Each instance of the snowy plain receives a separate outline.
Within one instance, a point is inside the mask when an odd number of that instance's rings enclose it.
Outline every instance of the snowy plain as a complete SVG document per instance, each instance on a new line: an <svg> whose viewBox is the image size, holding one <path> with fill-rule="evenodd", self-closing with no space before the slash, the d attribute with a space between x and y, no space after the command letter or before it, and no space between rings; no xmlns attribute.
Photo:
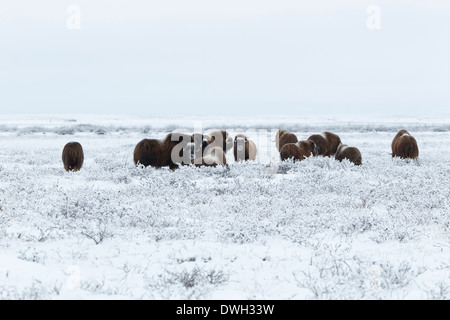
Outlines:
<svg viewBox="0 0 450 320"><path fill-rule="evenodd" d="M416 117L269 117L247 118L150 117L99 115L0 115L0 299L372 299L450 299L450 116ZM257 162L233 163L231 151L226 154L231 169L182 167L174 172L167 169L135 168L132 155L135 146L142 138L161 138L171 131L198 132L200 123L203 131L214 129L244 130L259 146ZM278 128L290 129L302 140L315 133L331 131L339 135L344 143L360 148L364 164L358 168L346 161L340 163L331 158L316 157L297 163L280 163L273 139ZM390 157L390 144L397 131L404 128L417 138L420 150L419 161L404 161ZM79 173L65 173L61 159L62 148L68 141L78 141L84 146L85 165Z"/></svg>

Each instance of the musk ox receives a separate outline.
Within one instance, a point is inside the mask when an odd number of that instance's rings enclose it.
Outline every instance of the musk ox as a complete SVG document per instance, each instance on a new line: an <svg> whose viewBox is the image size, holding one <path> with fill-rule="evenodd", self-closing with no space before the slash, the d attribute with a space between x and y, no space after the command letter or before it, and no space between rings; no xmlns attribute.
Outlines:
<svg viewBox="0 0 450 320"><path fill-rule="evenodd" d="M297 136L287 130L278 130L277 134L276 135L276 146L278 151L280 152L283 146L288 143L297 143L298 141Z"/></svg>
<svg viewBox="0 0 450 320"><path fill-rule="evenodd" d="M195 133L191 136L191 142L187 144L187 147L186 152L190 154L190 159L188 163L182 163L185 164L190 164L192 159L202 157L206 149L213 141L211 137L212 136Z"/></svg>
<svg viewBox="0 0 450 320"><path fill-rule="evenodd" d="M320 134L311 135L308 139L308 140L312 140L316 145L317 147L318 155L326 156L330 156L335 154L338 147L341 142L340 138L336 134L329 132L324 132Z"/></svg>
<svg viewBox="0 0 450 320"><path fill-rule="evenodd" d="M399 157L403 159L408 159L406 158L415 159L419 157L419 151L416 139L412 136L411 136L407 130L403 129L398 132L396 136L395 136L391 145L392 151L392 157Z"/></svg>
<svg viewBox="0 0 450 320"><path fill-rule="evenodd" d="M211 148L200 158L193 159L192 162L196 167L200 167L205 166L215 167L218 165L223 165L227 167L228 168L227 162L224 150L220 147L216 146Z"/></svg>
<svg viewBox="0 0 450 320"><path fill-rule="evenodd" d="M230 150L233 146L233 140L229 135L227 131L221 130L216 130L211 132L207 135L211 138L211 147L220 146L223 150L225 153Z"/></svg>
<svg viewBox="0 0 450 320"><path fill-rule="evenodd" d="M80 143L76 142L68 142L63 149L62 156L62 160L66 171L79 171L81 168L83 164L84 160L84 154L83 149Z"/></svg>
<svg viewBox="0 0 450 320"><path fill-rule="evenodd" d="M356 165L361 165L362 163L362 157L360 152L357 148L353 147L349 147L348 145L340 144L337 149L337 151L335 155L335 159L339 161L346 159Z"/></svg>
<svg viewBox="0 0 450 320"><path fill-rule="evenodd" d="M280 137L284 134L289 132L289 130L285 129L279 129L276 134L275 139L276 147L279 152L280 150L281 149L279 145L280 139Z"/></svg>
<svg viewBox="0 0 450 320"><path fill-rule="evenodd" d="M141 165L146 166L144 167L151 166L156 168L167 167L173 170L177 169L179 163L191 163L191 158L190 153L185 152L188 143L192 142L192 136L180 133L170 133L163 140L153 139L144 139L137 144L134 151L134 162L136 166Z"/></svg>
<svg viewBox="0 0 450 320"><path fill-rule="evenodd" d="M296 143L289 143L284 145L281 149L280 153L280 157L282 161L292 158L297 161L303 160L311 156L316 156L318 153L317 146L314 141L310 140L303 140Z"/></svg>
<svg viewBox="0 0 450 320"><path fill-rule="evenodd" d="M234 151L234 157L235 161L241 161L254 160L256 159L257 149L256 145L253 141L248 139L245 135L241 134L235 135L233 147Z"/></svg>
<svg viewBox="0 0 450 320"><path fill-rule="evenodd" d="M232 145L232 140L228 137L228 133L225 131L214 131L208 134L194 133L191 138L191 142L186 145L186 149L183 151L185 155L190 153L190 158L189 163L183 161L183 164L190 164L193 159L199 159L211 152L213 148L217 147L221 148L225 153L228 147L229 150L230 140Z"/></svg>

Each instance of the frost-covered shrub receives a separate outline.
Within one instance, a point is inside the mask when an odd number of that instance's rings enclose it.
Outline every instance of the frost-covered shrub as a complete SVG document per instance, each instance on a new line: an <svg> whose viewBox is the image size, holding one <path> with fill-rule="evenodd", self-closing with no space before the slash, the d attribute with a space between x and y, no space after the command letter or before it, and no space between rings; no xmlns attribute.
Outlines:
<svg viewBox="0 0 450 320"><path fill-rule="evenodd" d="M225 284L229 281L229 275L222 270L201 268L197 266L194 266L188 269L184 268L172 271L168 270L156 277L147 279L147 286L151 291L155 292L155 298L174 299L198 299L203 298L211 291Z"/></svg>

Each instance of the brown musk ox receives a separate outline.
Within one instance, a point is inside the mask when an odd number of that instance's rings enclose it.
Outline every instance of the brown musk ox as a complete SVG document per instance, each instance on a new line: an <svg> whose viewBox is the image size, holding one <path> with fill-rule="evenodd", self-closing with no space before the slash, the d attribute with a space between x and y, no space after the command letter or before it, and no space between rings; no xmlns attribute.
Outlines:
<svg viewBox="0 0 450 320"><path fill-rule="evenodd" d="M318 155L326 156L330 156L335 154L338 147L341 142L341 141L340 137L333 133L329 132L322 132L324 133L311 135L308 139L308 140L312 140L317 146Z"/></svg>
<svg viewBox="0 0 450 320"><path fill-rule="evenodd" d="M207 166L211 167L215 167L218 165L223 165L228 168L228 166L225 153L223 149L219 146L215 146L211 148L200 158L196 158L192 160L192 164L196 166L197 167Z"/></svg>
<svg viewBox="0 0 450 320"><path fill-rule="evenodd" d="M289 132L289 130L285 129L279 129L276 134L275 139L276 147L279 152L280 150L281 149L279 145L280 137L284 134Z"/></svg>
<svg viewBox="0 0 450 320"><path fill-rule="evenodd" d="M253 141L248 139L245 135L241 134L237 134L234 139L233 147L234 151L233 152L235 161L239 161L256 160L257 149L256 145Z"/></svg>
<svg viewBox="0 0 450 320"><path fill-rule="evenodd" d="M419 150L416 139L412 136L410 134L407 130L403 129L404 130L400 130L394 138L391 145L392 151L392 157L399 157L403 159L414 159L418 158L419 154Z"/></svg>
<svg viewBox="0 0 450 320"><path fill-rule="evenodd" d="M317 149L317 145L311 140L302 140L295 143L289 143L284 145L281 149L280 153L280 157L282 161L293 158L294 161L300 161L305 159L311 156L316 156L318 153Z"/></svg>
<svg viewBox="0 0 450 320"><path fill-rule="evenodd" d="M226 130L216 130L211 132L207 134L211 139L211 147L213 147L218 146L222 148L225 153L232 149L233 145L233 140Z"/></svg>
<svg viewBox="0 0 450 320"><path fill-rule="evenodd" d="M338 147L335 155L335 159L339 161L346 159L353 163L355 165L361 165L362 163L362 157L360 151L355 147L350 147L347 145L341 143Z"/></svg>
<svg viewBox="0 0 450 320"><path fill-rule="evenodd" d="M280 152L283 146L288 143L297 143L298 141L298 139L296 135L287 130L278 130L277 134L276 135L276 146L278 151Z"/></svg>
<svg viewBox="0 0 450 320"><path fill-rule="evenodd" d="M80 143L76 142L68 142L63 149L62 156L62 160L66 171L73 171L75 172L80 170L83 164L84 160L84 154L83 149Z"/></svg>
<svg viewBox="0 0 450 320"><path fill-rule="evenodd" d="M177 164L190 164L191 160L190 153L185 152L188 144L192 141L192 136L190 135L179 133L170 133L163 139L144 139L137 144L134 150L134 156L133 156L135 165L151 166L156 168L167 167L173 170L177 169L180 166Z"/></svg>
<svg viewBox="0 0 450 320"><path fill-rule="evenodd" d="M198 133L194 133L191 137L191 142L186 146L191 150L186 151L190 153L190 157L189 164L190 164L192 159L202 157L204 153L206 148L213 142L213 140L210 135L206 135Z"/></svg>

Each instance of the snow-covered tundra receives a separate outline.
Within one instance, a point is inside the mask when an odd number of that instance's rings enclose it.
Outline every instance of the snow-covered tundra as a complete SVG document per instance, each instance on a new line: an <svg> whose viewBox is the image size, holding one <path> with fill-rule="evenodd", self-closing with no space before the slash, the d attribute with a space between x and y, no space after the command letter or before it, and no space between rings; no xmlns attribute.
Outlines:
<svg viewBox="0 0 450 320"><path fill-rule="evenodd" d="M229 118L180 118L116 116L2 116L0 122L0 298L5 299L450 299L450 117L345 118L341 117L263 117L255 119ZM230 169L184 166L177 170L134 167L133 149L142 138L161 138L174 129L197 132L200 123L204 132L210 129L229 129L232 135L241 130L259 145L256 162L234 163L232 152L226 153ZM338 133L343 143L359 148L362 155L362 166L355 166L347 161L339 162L327 157L312 157L300 162L280 162L274 139L278 128L287 128L301 139L323 131ZM403 127L417 138L420 154L419 161L406 161L390 157L392 138ZM85 160L81 172L65 172L61 158L62 148L69 141L78 141L83 145Z"/></svg>

